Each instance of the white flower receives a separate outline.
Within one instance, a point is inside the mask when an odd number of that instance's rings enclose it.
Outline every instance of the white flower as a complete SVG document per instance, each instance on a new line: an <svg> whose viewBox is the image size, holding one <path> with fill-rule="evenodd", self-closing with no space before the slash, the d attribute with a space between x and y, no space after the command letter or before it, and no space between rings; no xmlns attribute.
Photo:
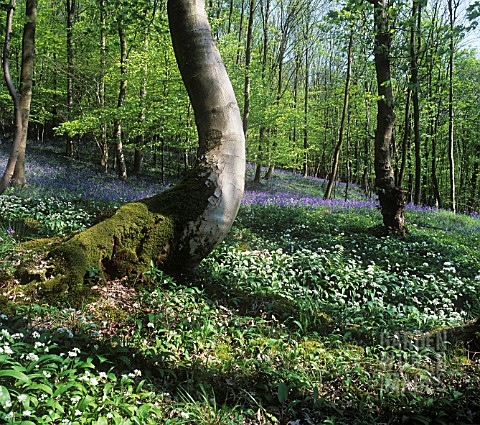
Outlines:
<svg viewBox="0 0 480 425"><path fill-rule="evenodd" d="M77 356L77 352L75 351L69 351L68 353L69 357L75 357Z"/></svg>
<svg viewBox="0 0 480 425"><path fill-rule="evenodd" d="M34 348L39 348L44 346L45 344L41 342L37 341L36 341L34 345Z"/></svg>
<svg viewBox="0 0 480 425"><path fill-rule="evenodd" d="M4 353L6 354L10 354L9 355L13 354L13 350L11 349L9 345L5 345L3 351L4 349Z"/></svg>
<svg viewBox="0 0 480 425"><path fill-rule="evenodd" d="M113 414L110 412L109 411L106 415L106 418L113 418Z"/></svg>
<svg viewBox="0 0 480 425"><path fill-rule="evenodd" d="M76 417L77 416L81 416L82 414L82 412L80 410L76 409L74 413Z"/></svg>
<svg viewBox="0 0 480 425"><path fill-rule="evenodd" d="M92 379L91 377L89 381L90 383L90 384L94 386L98 385L99 381L94 377Z"/></svg>
<svg viewBox="0 0 480 425"><path fill-rule="evenodd" d="M0 319L4 320L8 320L8 316L4 314L0 314Z"/></svg>
<svg viewBox="0 0 480 425"><path fill-rule="evenodd" d="M35 361L39 360L39 359L38 355L37 355L33 353L28 353L26 357L26 359L31 361Z"/></svg>
<svg viewBox="0 0 480 425"><path fill-rule="evenodd" d="M107 375L106 372L102 372L104 371L100 372L99 373L99 377L103 379L107 379Z"/></svg>
<svg viewBox="0 0 480 425"><path fill-rule="evenodd" d="M30 416L32 412L30 410L27 410L23 411L23 416Z"/></svg>
<svg viewBox="0 0 480 425"><path fill-rule="evenodd" d="M148 328L154 328L154 324L151 322L150 321L147 325Z"/></svg>
<svg viewBox="0 0 480 425"><path fill-rule="evenodd" d="M135 368L134 373L136 376L141 376L142 374L142 372L140 370L136 369Z"/></svg>
<svg viewBox="0 0 480 425"><path fill-rule="evenodd" d="M21 394L17 396L18 401L22 403L26 401L27 401L27 395L23 394Z"/></svg>
<svg viewBox="0 0 480 425"><path fill-rule="evenodd" d="M32 334L32 338L36 339L40 338L40 334L36 331L35 330Z"/></svg>

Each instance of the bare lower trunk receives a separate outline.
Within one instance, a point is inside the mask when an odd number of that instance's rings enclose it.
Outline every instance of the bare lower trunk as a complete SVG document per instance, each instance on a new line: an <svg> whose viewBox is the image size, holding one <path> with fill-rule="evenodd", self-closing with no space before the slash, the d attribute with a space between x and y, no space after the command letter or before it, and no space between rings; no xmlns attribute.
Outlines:
<svg viewBox="0 0 480 425"><path fill-rule="evenodd" d="M389 232L405 234L406 230L403 212L406 201L406 191L395 186L392 164L392 151L395 120L393 93L391 84L390 63L390 33L388 23L388 14L386 0L371 0L374 6L375 32L375 48L374 52L378 91L377 127L375 134L375 186L379 195L379 200L385 228Z"/></svg>
<svg viewBox="0 0 480 425"><path fill-rule="evenodd" d="M15 119L16 128L15 135L6 169L0 183L0 193L3 193L10 183L21 186L26 183L25 170L25 155L32 89L33 69L33 64L35 48L35 35L37 11L37 0L27 0L26 5L26 11L27 21L24 26L22 42L22 66L20 80L20 91L16 90L11 79L9 67L9 53L12 21L15 2L10 2L10 8L7 15L7 25L6 36L3 54L3 64L6 84L14 103Z"/></svg>
<svg viewBox="0 0 480 425"><path fill-rule="evenodd" d="M112 276L122 276L145 270L152 262L173 274L179 275L192 269L221 242L229 230L238 211L243 193L245 170L245 142L240 113L233 90L218 51L213 41L203 2L197 1L196 5L189 0L169 0L168 5L169 21L173 44L178 64L194 110L199 140L197 163L182 182L173 188L153 197L122 206L114 216L74 236L62 243L51 253L55 266L54 276L44 283L44 288L55 291L56 296L69 294L73 286L80 291L88 271L94 269Z"/></svg>

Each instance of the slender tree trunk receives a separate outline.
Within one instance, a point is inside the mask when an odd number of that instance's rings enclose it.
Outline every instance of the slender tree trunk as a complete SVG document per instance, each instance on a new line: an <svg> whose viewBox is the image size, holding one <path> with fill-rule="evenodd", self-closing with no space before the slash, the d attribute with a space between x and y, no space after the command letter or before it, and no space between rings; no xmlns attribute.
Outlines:
<svg viewBox="0 0 480 425"><path fill-rule="evenodd" d="M396 184L398 187L402 187L405 175L406 168L408 147L409 143L411 126L410 121L410 108L411 94L412 92L410 87L407 88L404 121L404 131L402 141L401 161L400 165L400 169L398 173L398 178Z"/></svg>
<svg viewBox="0 0 480 425"><path fill-rule="evenodd" d="M345 84L343 108L339 132L338 141L334 151L331 171L325 193L323 198L326 200L330 197L337 174L341 150L342 148L348 112L350 90L350 86L352 62L353 36L353 28L351 28L348 46L346 79Z"/></svg>
<svg viewBox="0 0 480 425"><path fill-rule="evenodd" d="M455 164L454 153L454 102L453 79L454 57L454 27L456 8L453 4L453 0L448 0L448 4L450 28L449 57L449 83L448 106L448 151L450 178L450 204L452 212L456 212Z"/></svg>
<svg viewBox="0 0 480 425"><path fill-rule="evenodd" d="M229 15L228 21L227 34L230 34L231 32L233 16L234 4L235 0L230 0Z"/></svg>
<svg viewBox="0 0 480 425"><path fill-rule="evenodd" d="M270 0L261 0L261 6L263 30L262 62L262 82L265 83L268 57L269 24L270 6ZM263 158L263 152L266 141L267 128L263 125L260 129L259 134L258 151L256 161L256 168L253 183L258 184L260 183L261 177Z"/></svg>
<svg viewBox="0 0 480 425"><path fill-rule="evenodd" d="M419 2L417 5L417 0L413 0L412 11L412 21L410 43L410 62L411 76L410 80L412 93L413 113L414 144L415 148L415 185L413 202L417 205L421 204L421 183L422 173L421 152L420 129L420 124L419 89L417 54L416 48L420 46L420 37L419 32L420 28L421 10L421 6Z"/></svg>
<svg viewBox="0 0 480 425"><path fill-rule="evenodd" d="M146 105L145 105L147 93L147 89L148 69L147 62L146 60L142 68L142 85L140 91L140 97L141 111L139 119L140 123L144 123L146 118ZM134 156L133 173L138 174L141 172L143 156L142 150L145 144L145 135L143 129L141 133L137 138L137 146L135 147ZM145 52L148 53L149 44L148 41L148 36L147 34L144 42Z"/></svg>
<svg viewBox="0 0 480 425"><path fill-rule="evenodd" d="M26 16L27 20L24 25L22 41L22 64L20 82L20 108L22 120L21 133L21 142L17 160L15 166L13 181L14 185L21 186L26 185L25 164L25 155L27 143L30 109L32 94L34 65L35 47L35 37L37 17L37 0L26 0Z"/></svg>
<svg viewBox="0 0 480 425"><path fill-rule="evenodd" d="M8 89L14 103L14 108L16 129L13 143L5 171L0 182L0 193L3 193L11 182L15 185L22 186L26 184L25 167L25 154L27 142L27 134L29 119L33 80L33 70L35 50L35 35L37 16L37 0L26 0L26 16L27 20L24 26L22 42L22 62L20 80L20 89L18 92L13 84L10 73L9 64L10 38L11 39L13 15L15 5L15 1L11 1L7 14L6 33L3 55L3 65L5 80Z"/></svg>
<svg viewBox="0 0 480 425"><path fill-rule="evenodd" d="M365 194L370 192L369 188L370 160L370 147L371 135L370 106L370 102L367 96L365 96L365 127L366 133L363 144L364 160L363 170L362 177L362 188ZM367 83L364 83L365 91L369 91L368 88Z"/></svg>
<svg viewBox="0 0 480 425"><path fill-rule="evenodd" d="M252 41L253 23L255 7L255 0L250 0L249 11L249 17L247 31L247 36L245 56L245 74L244 97L243 120L243 127L245 138L247 138L248 125L250 106L250 84L251 86L250 67L251 57Z"/></svg>
<svg viewBox="0 0 480 425"><path fill-rule="evenodd" d="M468 203L468 209L473 212L474 211L478 211L479 202L479 198L477 196L477 185L479 173L480 151L480 147L477 143L476 150L476 156L474 160L473 168L471 176L470 185L470 195Z"/></svg>
<svg viewBox="0 0 480 425"><path fill-rule="evenodd" d="M105 7L105 0L100 0L100 71L101 73L99 91L99 101L102 114L101 133L98 145L100 153L100 164L103 170L106 172L108 171L108 160L109 152L107 136L107 124L104 117L105 111L105 86L106 64L106 38L105 29L106 23L105 14L106 16Z"/></svg>
<svg viewBox="0 0 480 425"><path fill-rule="evenodd" d="M374 53L378 92L377 125L375 135L375 186L379 195L379 200L385 228L389 232L404 234L406 230L404 215L404 209L407 200L406 191L395 186L391 159L392 155L392 144L395 122L393 95L390 70L390 49L391 35L388 22L388 13L386 0L371 0L374 6L375 34L375 46Z"/></svg>
<svg viewBox="0 0 480 425"><path fill-rule="evenodd" d="M308 176L309 169L309 156L308 152L309 148L308 131L308 122L309 100L309 80L310 76L309 71L310 66L309 59L309 41L308 39L310 26L307 24L306 32L305 37L305 75L304 98L304 112L303 145L303 176L306 177Z"/></svg>
<svg viewBox="0 0 480 425"><path fill-rule="evenodd" d="M127 84L127 66L126 62L127 56L127 45L125 29L122 27L122 23L119 22L118 27L118 32L120 44L120 75L121 73L119 91L117 103L117 108L122 108L124 100L126 96ZM127 180L127 171L123 149L121 119L116 117L114 124L114 128L116 144L116 150L117 168L118 175L121 180Z"/></svg>
<svg viewBox="0 0 480 425"><path fill-rule="evenodd" d="M10 95L13 101L14 105L15 126L16 126L14 138L6 167L0 183L0 194L4 192L9 185L13 176L16 164L21 147L22 131L22 127L23 123L20 104L21 96L20 92L17 91L13 83L10 72L9 61L12 30L12 23L16 0L10 0L7 13L5 37L2 60L5 81Z"/></svg>
<svg viewBox="0 0 480 425"><path fill-rule="evenodd" d="M73 26L76 4L75 0L67 0L66 3L67 25L67 106L69 119L72 119L73 109L73 96L74 90L73 86L74 82L74 72L73 57L74 53L73 42ZM74 142L69 136L67 136L66 155L72 157L75 155Z"/></svg>
<svg viewBox="0 0 480 425"><path fill-rule="evenodd" d="M245 2L247 0L241 0L241 8L240 19L238 35L238 42L236 60L236 65L239 65L240 63L241 50L243 30L243 22L244 18Z"/></svg>

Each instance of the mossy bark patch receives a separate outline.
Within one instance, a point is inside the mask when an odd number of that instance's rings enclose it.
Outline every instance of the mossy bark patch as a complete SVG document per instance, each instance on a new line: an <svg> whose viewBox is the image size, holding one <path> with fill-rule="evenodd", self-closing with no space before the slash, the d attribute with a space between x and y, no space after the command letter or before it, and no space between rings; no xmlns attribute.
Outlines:
<svg viewBox="0 0 480 425"><path fill-rule="evenodd" d="M151 260L161 263L167 254L168 248L172 243L174 236L174 226L173 219L158 213L150 211L145 202L134 202L122 206L115 215L88 229L73 236L58 246L52 251L50 256L56 264L59 276L55 276L56 283L64 282L72 289L83 285L88 270L95 270L110 277L122 276L134 272L140 272L148 268Z"/></svg>

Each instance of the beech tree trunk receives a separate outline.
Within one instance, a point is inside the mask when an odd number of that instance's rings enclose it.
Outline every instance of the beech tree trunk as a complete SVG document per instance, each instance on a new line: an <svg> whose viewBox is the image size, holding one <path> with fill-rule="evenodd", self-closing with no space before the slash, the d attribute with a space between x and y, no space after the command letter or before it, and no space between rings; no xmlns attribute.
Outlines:
<svg viewBox="0 0 480 425"><path fill-rule="evenodd" d="M240 112L234 93L218 51L213 41L205 10L205 0L168 0L168 14L173 45L178 65L194 111L199 141L197 161L194 167L178 185L153 197L124 205L111 217L59 244L50 254L50 277L35 285L35 291L50 291L57 299L86 288L84 280L95 270L111 277L125 276L146 270L152 261L159 267L174 275L180 275L191 270L223 240L237 215L244 189L245 165L245 143Z"/></svg>
<svg viewBox="0 0 480 425"><path fill-rule="evenodd" d="M13 143L5 171L0 182L0 194L4 192L13 179L15 185L23 185L26 183L25 172L25 153L27 141L27 134L32 92L33 66L35 47L35 36L37 12L37 0L27 0L26 5L26 14L27 20L24 26L22 45L22 64L20 80L20 89L18 92L13 84L10 73L9 64L10 39L12 30L12 24L15 1L11 0L7 14L6 33L3 54L3 66L5 79L7 87L14 103L15 119L16 129Z"/></svg>
<svg viewBox="0 0 480 425"><path fill-rule="evenodd" d="M407 200L407 191L395 186L393 168L391 162L395 120L393 93L391 84L390 61L390 49L391 35L389 30L387 4L385 0L369 0L374 6L375 38L375 47L374 52L378 91L377 127L375 133L375 157L374 161L375 175L375 184L379 197L384 226L388 232L404 234L406 230L404 215L404 210Z"/></svg>

